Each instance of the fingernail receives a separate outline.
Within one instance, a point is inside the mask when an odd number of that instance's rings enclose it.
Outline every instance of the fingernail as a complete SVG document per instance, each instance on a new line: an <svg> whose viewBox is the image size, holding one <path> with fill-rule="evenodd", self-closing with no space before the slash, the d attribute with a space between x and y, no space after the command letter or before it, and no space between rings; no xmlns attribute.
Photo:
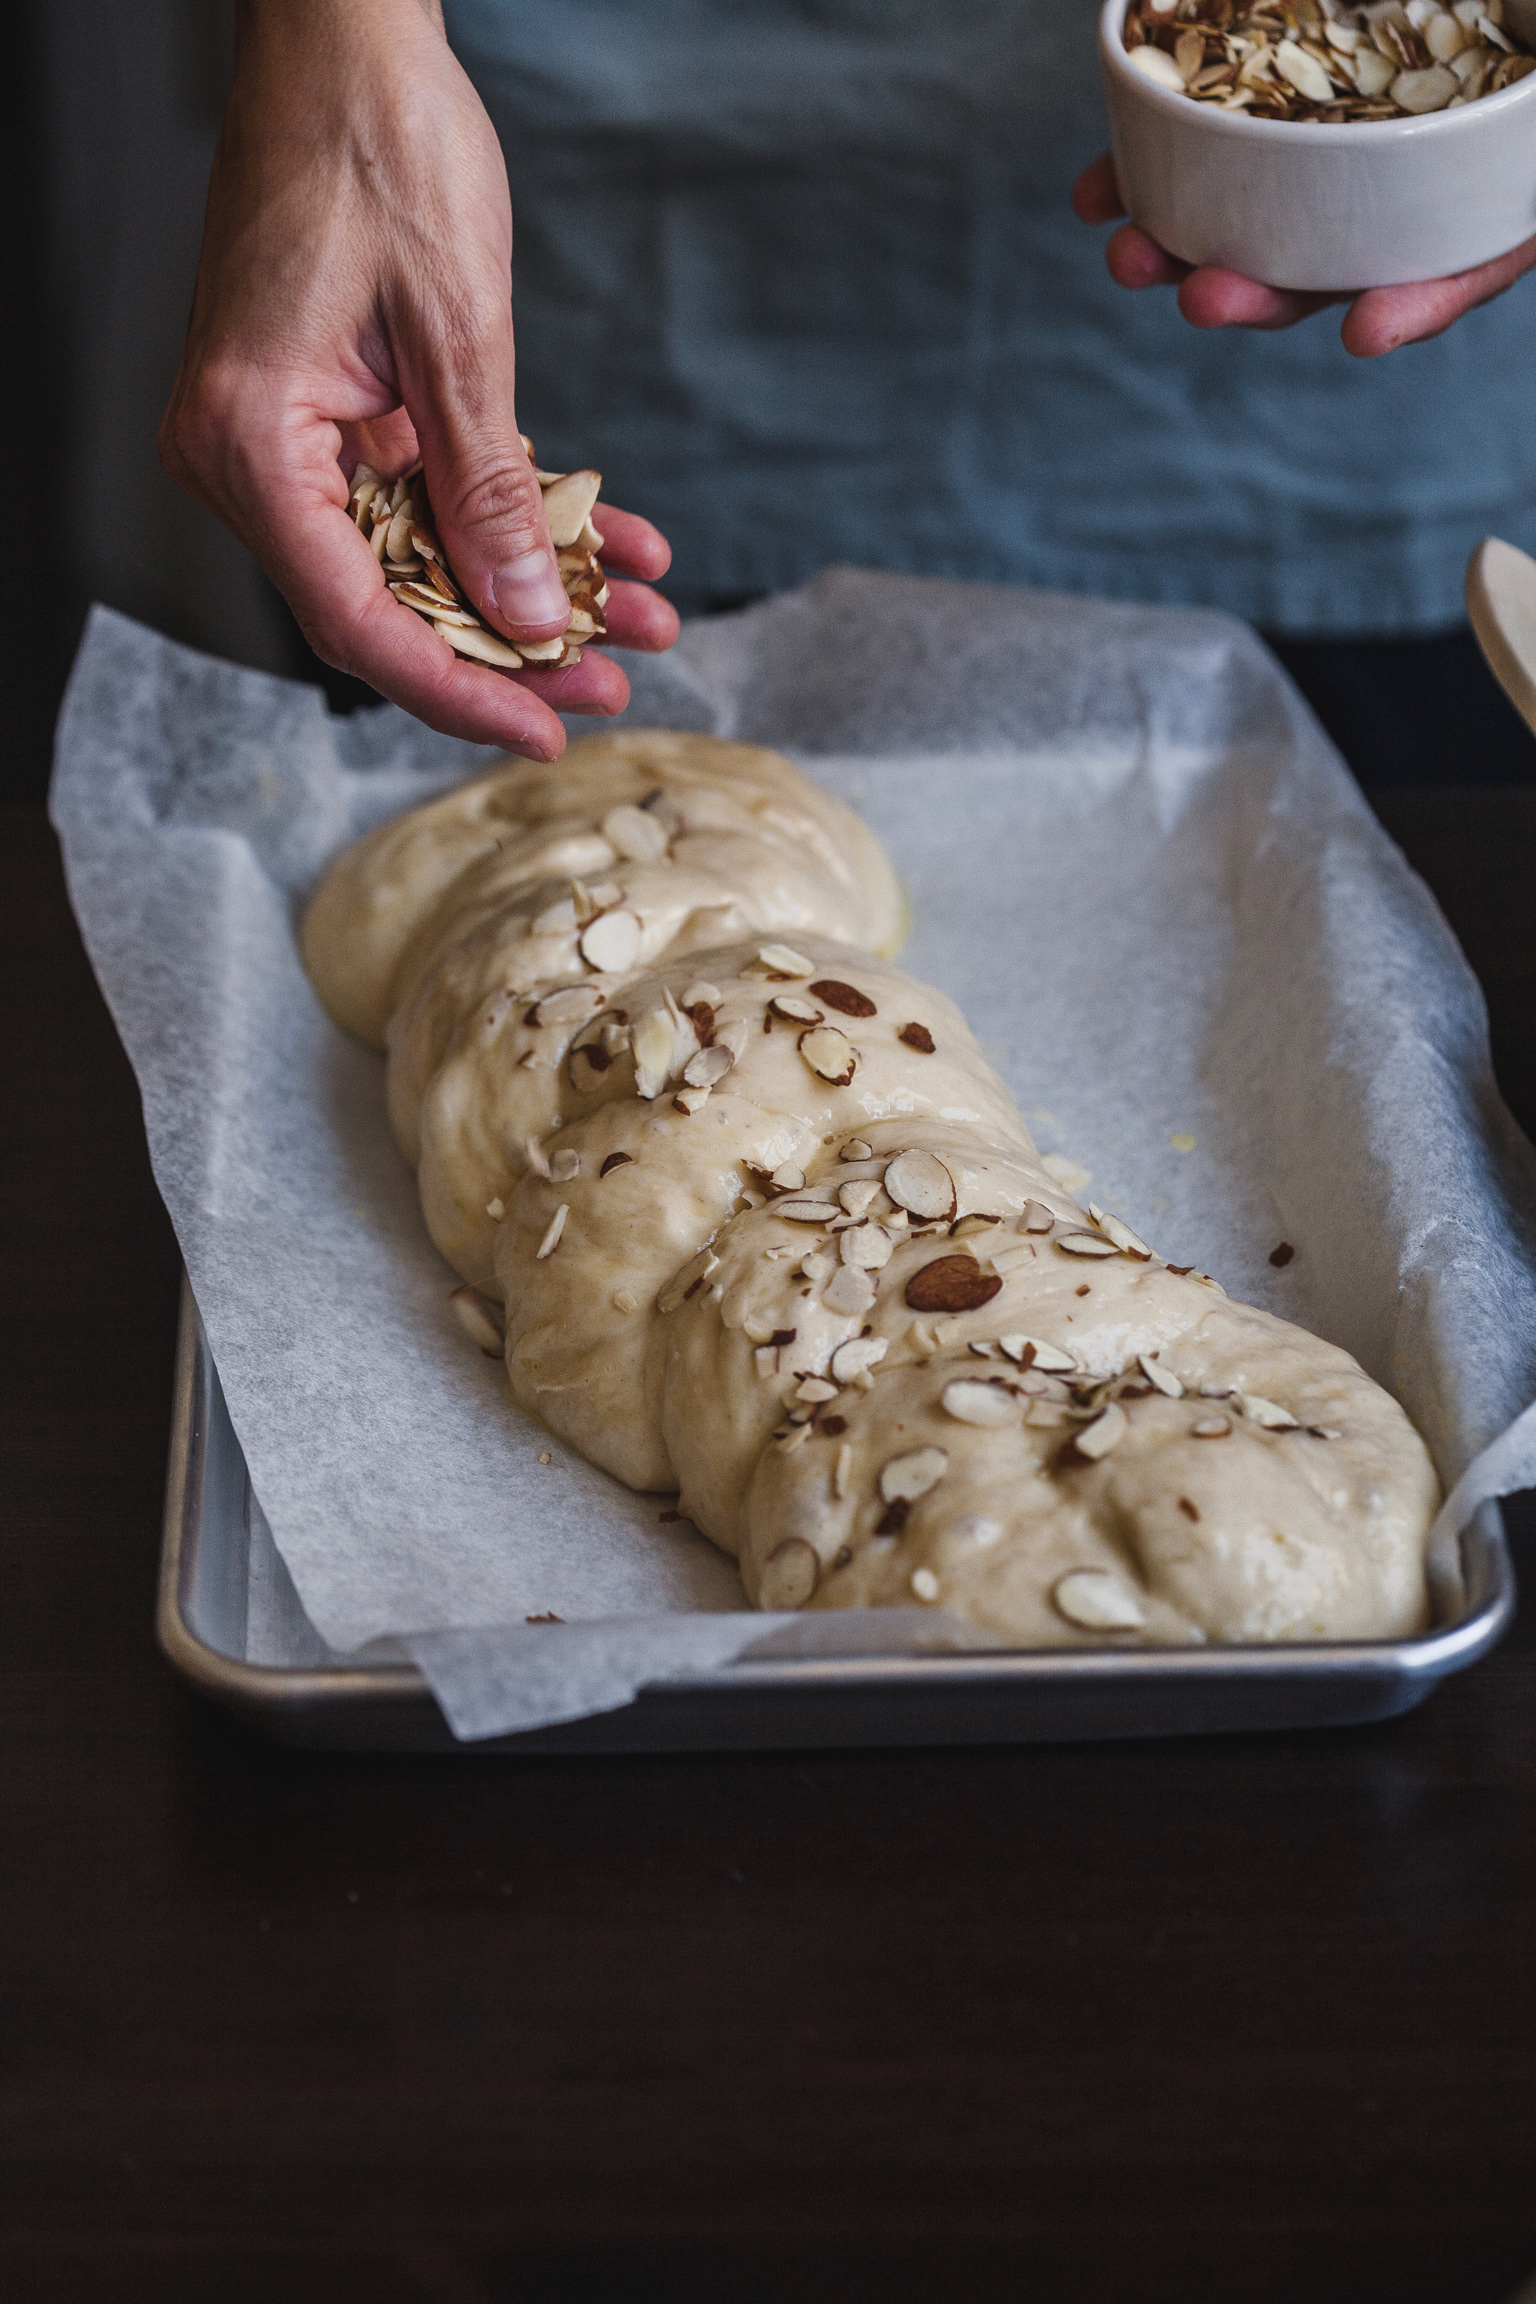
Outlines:
<svg viewBox="0 0 1536 2304"><path fill-rule="evenodd" d="M492 578L492 591L501 620L513 628L565 622L570 608L552 557L544 550L534 549L498 568Z"/></svg>

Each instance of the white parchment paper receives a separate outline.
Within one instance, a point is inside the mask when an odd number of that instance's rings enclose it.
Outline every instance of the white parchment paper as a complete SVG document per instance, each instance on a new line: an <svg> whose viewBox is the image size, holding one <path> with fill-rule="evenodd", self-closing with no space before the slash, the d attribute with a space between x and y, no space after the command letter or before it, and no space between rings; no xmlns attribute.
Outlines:
<svg viewBox="0 0 1536 2304"><path fill-rule="evenodd" d="M1094 1193L1168 1255L1344 1345L1400 1396L1427 1437L1462 1519L1481 1496L1535 1483L1536 1310L1536 1160L1493 1088L1481 994L1429 895L1385 836L1307 711L1252 633L1228 618L834 570L801 592L691 628L666 660L630 659L637 722L706 729L783 748L875 825L910 888L915 928L903 962L959 1001L1038 1135L1092 1172ZM402 1640L460 1735L482 1736L613 1707L649 1678L730 1660L756 1641L954 1640L943 1619L770 1619L744 1612L735 1568L694 1532L585 1464L510 1405L499 1368L466 1344L446 1307L453 1276L432 1249L384 1118L381 1062L328 1023L301 973L293 931L305 894L341 844L488 759L388 709L332 720L318 692L207 660L99 609L83 641L61 720L52 806L85 939L142 1086L149 1143L274 1547L253 1624L264 1654Z"/></svg>

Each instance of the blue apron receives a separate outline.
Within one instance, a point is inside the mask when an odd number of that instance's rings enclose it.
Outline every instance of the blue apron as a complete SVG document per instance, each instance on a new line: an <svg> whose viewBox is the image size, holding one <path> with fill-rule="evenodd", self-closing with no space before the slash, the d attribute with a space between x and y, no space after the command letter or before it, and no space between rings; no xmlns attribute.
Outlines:
<svg viewBox="0 0 1536 2304"><path fill-rule="evenodd" d="M1536 551L1536 275L1434 342L1363 364L1343 352L1335 312L1278 335L1190 330L1166 291L1127 296L1106 277L1100 235L1077 224L1067 204L1072 178L1105 145L1093 0L537 0L447 0L448 33L499 129L512 183L520 417L547 465L598 464L610 498L651 516L673 540L678 597L693 603L787 587L832 561L1161 602L1215 604L1288 634L1428 631L1458 621L1465 557L1490 529Z"/></svg>

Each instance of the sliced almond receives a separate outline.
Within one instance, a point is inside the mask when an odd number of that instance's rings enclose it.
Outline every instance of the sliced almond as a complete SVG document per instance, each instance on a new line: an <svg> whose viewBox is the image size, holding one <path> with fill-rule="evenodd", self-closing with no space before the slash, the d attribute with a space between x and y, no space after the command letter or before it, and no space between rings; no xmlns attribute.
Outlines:
<svg viewBox="0 0 1536 2304"><path fill-rule="evenodd" d="M1232 1428L1229 1418L1222 1416L1204 1417L1191 1427L1192 1436L1204 1439L1212 1439L1229 1436Z"/></svg>
<svg viewBox="0 0 1536 2304"><path fill-rule="evenodd" d="M845 1499L850 1490L852 1480L853 1450L850 1443L843 1441L838 1450L832 1481L834 1495L840 1500Z"/></svg>
<svg viewBox="0 0 1536 2304"><path fill-rule="evenodd" d="M976 1427L998 1427L1021 1422L1018 1400L1006 1384L974 1379L956 1379L946 1386L941 1396L943 1410L955 1420Z"/></svg>
<svg viewBox="0 0 1536 2304"><path fill-rule="evenodd" d="M687 1115L696 1114L708 1100L712 1092L711 1087L706 1085L685 1085L679 1089L673 1099L674 1108Z"/></svg>
<svg viewBox="0 0 1536 2304"><path fill-rule="evenodd" d="M656 1301L657 1312L665 1316L675 1310L709 1279L718 1268L720 1260L711 1247L706 1247L686 1263L680 1269L658 1294Z"/></svg>
<svg viewBox="0 0 1536 2304"><path fill-rule="evenodd" d="M882 1269L889 1262L894 1250L894 1244L889 1235L880 1227L866 1221L855 1224L842 1233L839 1244L842 1262L847 1266L870 1271Z"/></svg>
<svg viewBox="0 0 1536 2304"><path fill-rule="evenodd" d="M877 1005L857 988L837 979L822 979L811 984L810 989L812 996L838 1012L856 1018L868 1018L877 1015Z"/></svg>
<svg viewBox="0 0 1536 2304"><path fill-rule="evenodd" d="M778 1191L789 1193L803 1192L807 1183L803 1170L791 1163L785 1163L773 1171L770 1180Z"/></svg>
<svg viewBox="0 0 1536 2304"><path fill-rule="evenodd" d="M1054 1243L1059 1250L1074 1256L1088 1258L1110 1257L1120 1253L1114 1242L1097 1233L1088 1233L1079 1231L1061 1235Z"/></svg>
<svg viewBox="0 0 1536 2304"><path fill-rule="evenodd" d="M876 1296L876 1284L868 1272L861 1267L845 1265L836 1270L824 1288L822 1301L827 1309L843 1317L862 1318L873 1306Z"/></svg>
<svg viewBox="0 0 1536 2304"><path fill-rule="evenodd" d="M536 1260L545 1260L554 1253L562 1237L569 1211L568 1204L560 1203L550 1220L536 1254Z"/></svg>
<svg viewBox="0 0 1536 2304"><path fill-rule="evenodd" d="M873 1155L871 1146L862 1139L854 1138L844 1144L839 1154L840 1161L852 1162L870 1159Z"/></svg>
<svg viewBox="0 0 1536 2304"><path fill-rule="evenodd" d="M1052 1209L1037 1200L1031 1199L1026 1203L1020 1223L1019 1229L1025 1233L1039 1235L1052 1231L1057 1220Z"/></svg>
<svg viewBox="0 0 1536 2304"><path fill-rule="evenodd" d="M949 1459L946 1450L930 1446L902 1454L888 1461L880 1472L878 1484L881 1496L888 1502L902 1501L913 1502L930 1492L947 1473Z"/></svg>
<svg viewBox="0 0 1536 2304"><path fill-rule="evenodd" d="M636 1092L642 1099L653 1101L660 1095L671 1075L675 1038L673 1022L665 1010L654 1010L639 1018L633 1029L632 1042L636 1066Z"/></svg>
<svg viewBox="0 0 1536 2304"><path fill-rule="evenodd" d="M833 1087L845 1087L852 1082L859 1065L859 1052L842 1032L834 1027L820 1025L801 1034L798 1043L799 1053L812 1072Z"/></svg>
<svg viewBox="0 0 1536 2304"><path fill-rule="evenodd" d="M1239 1404L1244 1416L1264 1429L1276 1431L1294 1430L1299 1428L1299 1420L1288 1410L1262 1396L1240 1394Z"/></svg>
<svg viewBox="0 0 1536 2304"><path fill-rule="evenodd" d="M821 1404L837 1397L839 1386L817 1377L809 1377L802 1380L796 1389L795 1398L800 1401L815 1404Z"/></svg>
<svg viewBox="0 0 1536 2304"><path fill-rule="evenodd" d="M463 630L441 619L434 621L434 630L451 645L457 654L495 666L511 669L520 667L523 660L517 649L499 635L481 628Z"/></svg>
<svg viewBox="0 0 1536 2304"><path fill-rule="evenodd" d="M502 1311L470 1286L461 1286L450 1293L449 1301L455 1316L465 1333L487 1356L498 1359L502 1358L505 1341L505 1318Z"/></svg>
<svg viewBox="0 0 1536 2304"><path fill-rule="evenodd" d="M934 1155L916 1147L899 1152L887 1166L883 1180L885 1191L892 1202L925 1221L949 1221L955 1213L956 1187L949 1169Z"/></svg>
<svg viewBox="0 0 1536 2304"><path fill-rule="evenodd" d="M1110 1453L1126 1436L1130 1428L1129 1418L1118 1403L1111 1402L1089 1423L1081 1427L1076 1434L1075 1444L1078 1454L1095 1462Z"/></svg>
<svg viewBox="0 0 1536 2304"><path fill-rule="evenodd" d="M1071 1625L1090 1630L1133 1630L1145 1623L1145 1610L1131 1587L1112 1571L1094 1568L1078 1568L1067 1572L1053 1585L1051 1598L1058 1611Z"/></svg>
<svg viewBox="0 0 1536 2304"><path fill-rule="evenodd" d="M854 1338L836 1348L830 1361L831 1374L839 1385L848 1385L857 1376L874 1368L885 1358L889 1349L888 1341L883 1337Z"/></svg>
<svg viewBox="0 0 1536 2304"><path fill-rule="evenodd" d="M1153 1354L1141 1354L1139 1358L1139 1365L1143 1373L1155 1389L1167 1397L1176 1399L1184 1396L1185 1388L1181 1381Z"/></svg>
<svg viewBox="0 0 1536 2304"><path fill-rule="evenodd" d="M609 810L602 820L602 832L619 855L633 861L645 862L657 861L666 854L669 843L666 829L653 813L632 804L622 803Z"/></svg>
<svg viewBox="0 0 1536 2304"><path fill-rule="evenodd" d="M534 1021L539 1026L569 1024L578 1027L592 1019L604 1005L604 995L596 988L588 983L559 988L543 996L534 1007Z"/></svg>
<svg viewBox="0 0 1536 2304"><path fill-rule="evenodd" d="M838 1190L838 1199L845 1211L856 1218L864 1217L881 1191L880 1183L872 1178L845 1183Z"/></svg>
<svg viewBox="0 0 1536 2304"><path fill-rule="evenodd" d="M684 1067L683 1079L689 1086L713 1088L726 1076L735 1061L730 1047L716 1045L698 1051Z"/></svg>
<svg viewBox="0 0 1536 2304"><path fill-rule="evenodd" d="M776 1218L798 1223L830 1225L840 1213L838 1206L830 1201L807 1195L787 1195L770 1203L769 1212Z"/></svg>
<svg viewBox="0 0 1536 2304"><path fill-rule="evenodd" d="M1119 1218L1108 1212L1096 1212L1095 1219L1101 1231L1111 1240L1118 1251L1138 1260L1150 1260L1153 1251Z"/></svg>
<svg viewBox="0 0 1536 2304"><path fill-rule="evenodd" d="M809 1000L797 995L778 995L768 1002L771 1012L780 1019L806 1026L816 1025L824 1022L824 1012Z"/></svg>
<svg viewBox="0 0 1536 2304"><path fill-rule="evenodd" d="M719 988L706 980L696 980L687 987L682 997L681 1005L686 1013L701 1005L717 1010L724 998Z"/></svg>
<svg viewBox="0 0 1536 2304"><path fill-rule="evenodd" d="M569 1182L579 1173L581 1165L581 1155L574 1148L562 1148L550 1158L550 1172L552 1180L560 1182Z"/></svg>
<svg viewBox="0 0 1536 2304"><path fill-rule="evenodd" d="M1034 1368L1044 1372L1070 1373L1076 1370L1078 1363L1071 1352L1043 1341L1023 1335L1013 1334L1000 1338L1001 1347L1008 1357L1026 1368Z"/></svg>
<svg viewBox="0 0 1536 2304"><path fill-rule="evenodd" d="M552 543L558 548L575 546L587 524L601 490L601 474L588 469L568 473L543 488L542 501Z"/></svg>
<svg viewBox="0 0 1536 2304"><path fill-rule="evenodd" d="M758 962L771 973L779 976L808 978L814 974L816 965L786 945L777 943L769 943L760 947L757 956Z"/></svg>

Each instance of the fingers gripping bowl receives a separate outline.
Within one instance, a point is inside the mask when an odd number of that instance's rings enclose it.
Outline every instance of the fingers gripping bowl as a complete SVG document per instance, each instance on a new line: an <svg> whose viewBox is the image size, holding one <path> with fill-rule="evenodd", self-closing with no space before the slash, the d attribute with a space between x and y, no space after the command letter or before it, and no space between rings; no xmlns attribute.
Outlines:
<svg viewBox="0 0 1536 2304"><path fill-rule="evenodd" d="M1501 256L1536 233L1536 71L1489 95L1419 115L1346 120L1252 117L1154 80L1133 64L1125 42L1127 0L1106 0L1100 19L1100 50L1117 175L1131 218L1171 253L1190 264L1226 266L1279 289L1341 293L1445 277ZM1536 0L1502 0L1508 38L1536 48ZM1268 10L1309 33L1323 28L1319 0Z"/></svg>
<svg viewBox="0 0 1536 2304"><path fill-rule="evenodd" d="M1400 1409L1344 1353L1164 1262L1111 1213L1075 1204L1042 1164L1014 1104L950 1002L880 958L901 936L900 890L868 828L775 755L709 738L633 732L574 745L559 768L506 765L359 841L333 868L304 923L305 960L332 1015L388 1052L390 1110L434 1239L462 1276L465 1326L505 1360L513 1397L584 1454L638 1490L680 1491L681 1510L740 1563L748 1597L767 1608L939 1606L1006 1641L1031 1646L1390 1637L1427 1622L1423 1550L1438 1491L1425 1449Z"/></svg>

